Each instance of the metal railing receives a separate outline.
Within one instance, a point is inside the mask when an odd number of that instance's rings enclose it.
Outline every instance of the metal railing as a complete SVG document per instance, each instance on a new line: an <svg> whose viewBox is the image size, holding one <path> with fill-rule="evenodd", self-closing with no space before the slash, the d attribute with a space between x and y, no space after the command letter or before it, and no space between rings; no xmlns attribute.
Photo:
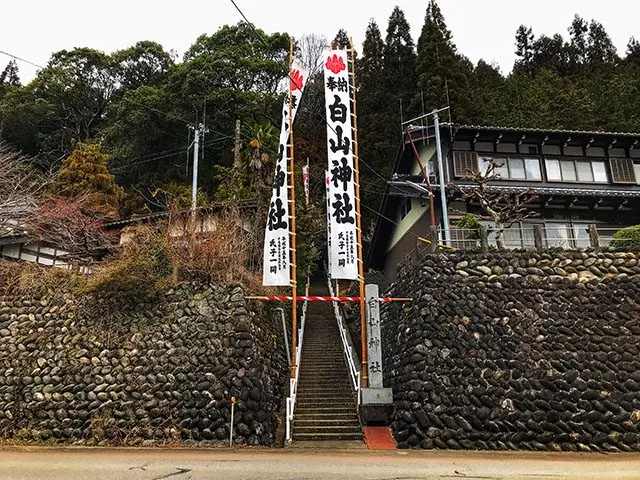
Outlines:
<svg viewBox="0 0 640 480"><path fill-rule="evenodd" d="M601 248L612 245L613 234L623 227L603 227L596 224L576 223L550 223L541 224L517 224L512 226L504 231L504 244L507 249L519 249L532 248L541 249L552 248L575 249ZM449 230L452 247L463 250L478 249L482 248L482 230L452 227ZM495 231L488 227L485 241L488 248L497 247ZM445 237L442 229L438 229L438 237L440 241Z"/></svg>
<svg viewBox="0 0 640 480"><path fill-rule="evenodd" d="M297 390L300 368L302 350L306 319L307 306L308 302L306 300L303 302L302 313L300 319L300 327L298 331L298 341L295 353L296 363L295 375L290 380L290 391L289 396L286 400L286 441L291 443L293 430L294 413L296 402ZM305 291L305 296L309 296L309 279L307 279L307 283Z"/></svg>
<svg viewBox="0 0 640 480"><path fill-rule="evenodd" d="M340 312L339 302L332 302L335 315L348 366L351 381L353 389L356 395L356 405L359 409L360 403L361 375L360 371L357 367L355 362L356 354L352 346L349 341L349 336L346 324L343 317ZM334 291L329 277L327 277L328 288L331 296L334 296Z"/></svg>

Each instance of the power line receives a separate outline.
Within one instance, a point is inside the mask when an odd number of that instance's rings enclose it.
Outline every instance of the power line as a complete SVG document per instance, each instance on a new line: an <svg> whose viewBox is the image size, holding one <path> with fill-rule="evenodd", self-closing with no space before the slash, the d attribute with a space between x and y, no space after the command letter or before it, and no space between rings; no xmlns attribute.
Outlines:
<svg viewBox="0 0 640 480"><path fill-rule="evenodd" d="M36 67L42 69L46 68L42 66L25 59L7 52L0 50L0 53L10 57L14 59L18 60Z"/></svg>
<svg viewBox="0 0 640 480"><path fill-rule="evenodd" d="M118 172L125 171L130 168L155 161L174 156L180 155L188 151L192 147L190 146L186 148L182 147L175 149L171 149L156 153L154 157L148 158L140 157L133 160L142 160L140 161L135 161L131 163L110 169L110 172ZM213 139L204 145L205 148L213 145L219 142L234 137L230 136ZM163 154L168 151L170 153Z"/></svg>

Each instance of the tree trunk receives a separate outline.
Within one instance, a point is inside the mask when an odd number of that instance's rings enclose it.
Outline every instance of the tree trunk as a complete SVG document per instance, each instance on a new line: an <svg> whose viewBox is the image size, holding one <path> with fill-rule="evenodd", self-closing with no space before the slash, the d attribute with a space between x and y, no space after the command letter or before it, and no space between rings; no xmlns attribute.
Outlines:
<svg viewBox="0 0 640 480"><path fill-rule="evenodd" d="M495 222L496 243L498 250L502 250L506 249L505 234L505 228L503 224L498 222Z"/></svg>

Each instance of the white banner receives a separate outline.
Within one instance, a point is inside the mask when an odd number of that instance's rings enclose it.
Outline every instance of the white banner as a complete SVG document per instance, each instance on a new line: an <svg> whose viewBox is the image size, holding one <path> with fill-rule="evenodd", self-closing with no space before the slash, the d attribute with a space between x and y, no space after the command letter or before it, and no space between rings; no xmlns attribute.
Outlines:
<svg viewBox="0 0 640 480"><path fill-rule="evenodd" d="M330 178L329 187L330 237L331 252L329 256L331 262L329 270L332 279L358 279L358 265L355 186L352 140L352 126L347 51L343 50L331 50L324 64L325 94L327 129L328 162Z"/></svg>
<svg viewBox="0 0 640 480"><path fill-rule="evenodd" d="M288 170L290 157L290 137L289 133L290 121L289 95L286 95L283 108L281 132L272 193L266 225L263 255L263 286L291 286L291 281L290 241L289 174ZM291 105L292 123L298 108L307 79L308 72L295 61L290 72L291 79L289 83L291 94Z"/></svg>
<svg viewBox="0 0 640 480"><path fill-rule="evenodd" d="M303 184L305 195L305 199L306 205L308 205L310 201L310 195L309 174L309 166L307 162L307 165L304 165L302 171L303 180ZM307 161L308 163L308 158Z"/></svg>
<svg viewBox="0 0 640 480"><path fill-rule="evenodd" d="M331 279L331 273L330 271L332 263L331 233L330 198L329 186L330 184L330 175L328 170L325 170L325 183L326 189L325 193L326 197L326 209L327 231L327 261L328 275Z"/></svg>

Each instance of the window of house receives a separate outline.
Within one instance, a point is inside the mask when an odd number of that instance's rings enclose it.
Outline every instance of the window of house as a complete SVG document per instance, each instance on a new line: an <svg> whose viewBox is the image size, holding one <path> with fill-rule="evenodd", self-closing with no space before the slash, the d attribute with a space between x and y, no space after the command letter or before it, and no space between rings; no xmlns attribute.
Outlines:
<svg viewBox="0 0 640 480"><path fill-rule="evenodd" d="M584 159L555 159L551 158L545 160L545 165L547 173L547 177L549 181L564 181L575 182L573 181L607 183L608 179L604 161L600 160L594 160L592 161Z"/></svg>
<svg viewBox="0 0 640 480"><path fill-rule="evenodd" d="M489 161L492 157L495 165L494 172L498 178L504 180L522 180L526 179L533 180L540 180L541 176L539 159L534 158L530 158L508 157L510 158L485 156L479 158L479 168L482 173L486 173Z"/></svg>
<svg viewBox="0 0 640 480"><path fill-rule="evenodd" d="M562 179L566 181L576 181L577 177L576 174L575 163L571 160L560 160L560 167L562 175Z"/></svg>
<svg viewBox="0 0 640 480"><path fill-rule="evenodd" d="M508 158L509 172L509 178L514 179L526 179L525 169L524 164L524 159L518 158Z"/></svg>
<svg viewBox="0 0 640 480"><path fill-rule="evenodd" d="M544 231L545 233L546 247L557 247L568 248L570 245L570 239L569 226L565 223L546 223Z"/></svg>
<svg viewBox="0 0 640 480"><path fill-rule="evenodd" d="M541 174L540 161L536 158L525 158L525 162L526 178L534 180L541 180Z"/></svg>
<svg viewBox="0 0 640 480"><path fill-rule="evenodd" d="M545 162L548 180L553 181L561 181L562 179L559 160L555 159L546 159Z"/></svg>
<svg viewBox="0 0 640 480"><path fill-rule="evenodd" d="M634 170L636 182L639 186L640 184L640 163L634 163Z"/></svg>
<svg viewBox="0 0 640 480"><path fill-rule="evenodd" d="M604 183L608 182L608 179L606 171L605 162L603 161L592 161L591 164L593 172L595 182L604 182Z"/></svg>
<svg viewBox="0 0 640 480"><path fill-rule="evenodd" d="M588 182L593 182L594 178L590 162L577 162L576 167L577 165L577 176L579 181Z"/></svg>

